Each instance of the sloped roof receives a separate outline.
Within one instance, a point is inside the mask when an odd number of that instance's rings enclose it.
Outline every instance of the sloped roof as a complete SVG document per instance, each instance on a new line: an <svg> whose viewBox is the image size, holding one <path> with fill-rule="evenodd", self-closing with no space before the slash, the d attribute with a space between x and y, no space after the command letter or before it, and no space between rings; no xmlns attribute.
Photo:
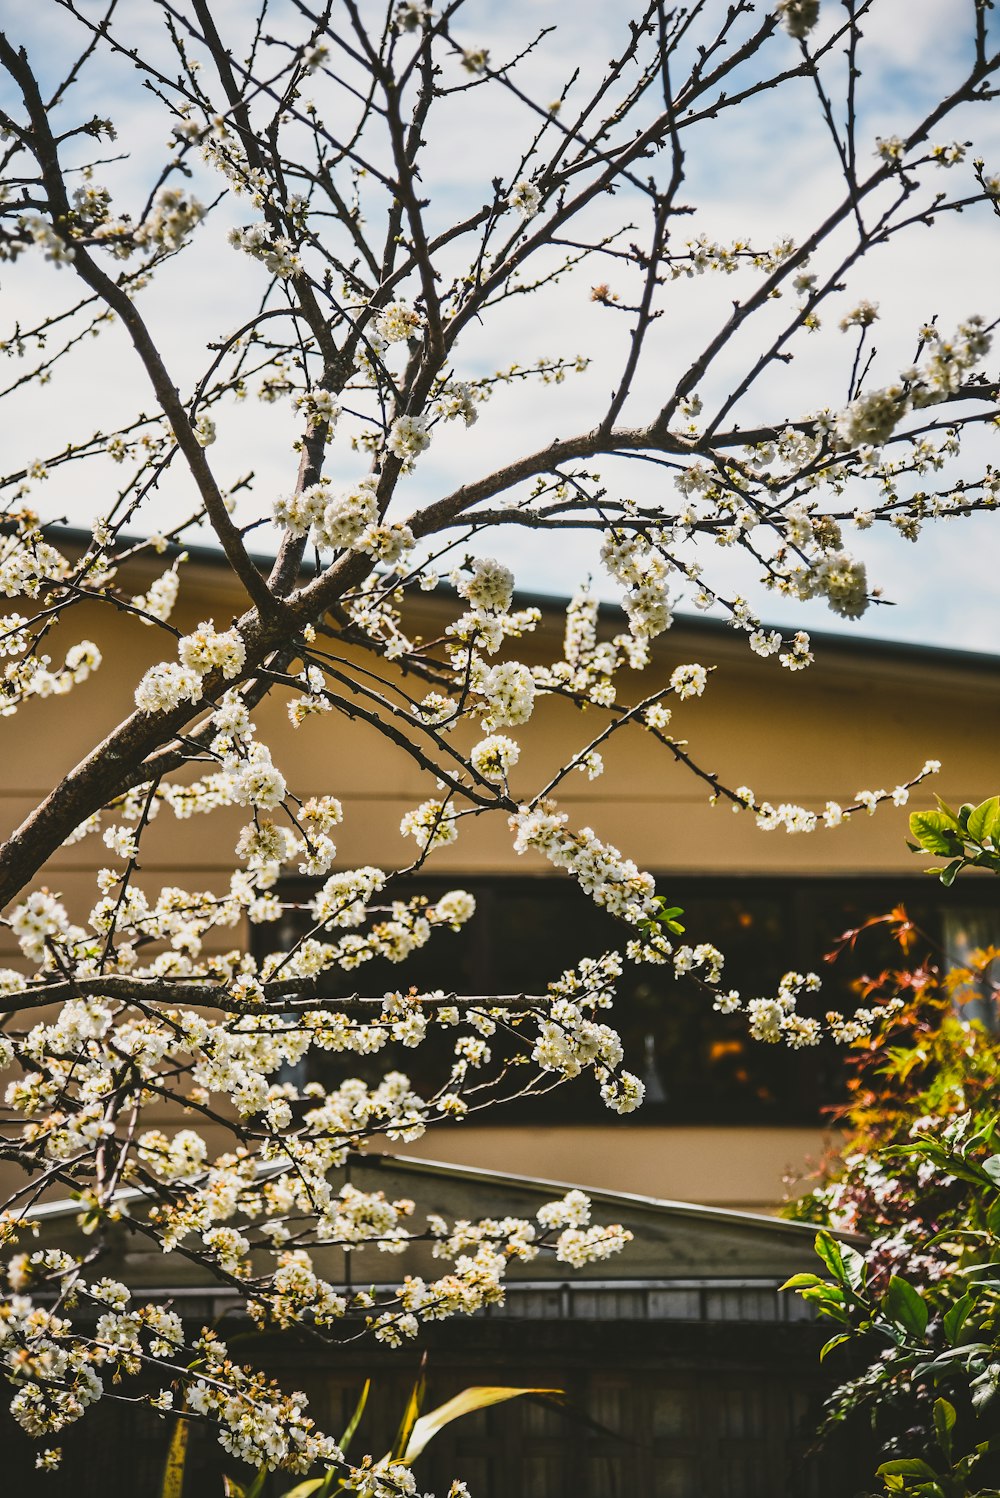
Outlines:
<svg viewBox="0 0 1000 1498"><path fill-rule="evenodd" d="M625 1251L608 1261L573 1270L544 1254L528 1266L511 1265L510 1283L559 1284L567 1280L609 1284L683 1282L688 1285L729 1280L777 1285L794 1273L817 1269L812 1247L816 1227L757 1214L588 1188L594 1222L623 1224L634 1236ZM448 1220L511 1216L533 1218L542 1205L572 1189L567 1183L496 1173L488 1170L402 1156L375 1153L354 1157L332 1177L335 1190L346 1181L366 1192L382 1191L389 1200L416 1199L416 1225L427 1212L439 1213ZM209 1288L205 1273L178 1253L162 1254L151 1237L124 1221L110 1230L104 1272L116 1274L137 1290ZM311 1250L318 1272L336 1283L350 1277L354 1284L396 1282L409 1272L437 1277L444 1268L424 1244L415 1244L402 1254L384 1255L374 1246L349 1252L334 1246ZM70 1200L41 1204L30 1214L39 1227L40 1246L67 1246L79 1233L72 1220L80 1210L77 1202ZM147 1194L139 1190L123 1190L116 1199L129 1214L140 1219Z"/></svg>
<svg viewBox="0 0 1000 1498"><path fill-rule="evenodd" d="M842 630L826 630L809 627L812 643L827 655L835 654L905 667L994 674L1000 671L1000 653L987 650L972 650L885 639ZM691 612L675 613L674 633L703 637L707 647L737 647L741 644L728 621ZM183 552L191 566L225 574L229 565L220 546L169 543L155 559L145 558L147 566L154 560L160 566ZM544 617L563 614L569 601L567 596L519 590L515 593L517 608L537 607ZM85 549L92 539L90 532L77 526L50 526L53 540L65 547ZM599 617L614 629L624 628L626 617L622 607L610 602L600 602ZM411 607L432 608L446 594L433 592L411 600ZM273 563L275 555L256 551L250 558L265 576ZM134 545L141 537L122 534L122 544ZM306 576L312 571L308 560L302 564ZM764 620L764 629L772 627Z"/></svg>

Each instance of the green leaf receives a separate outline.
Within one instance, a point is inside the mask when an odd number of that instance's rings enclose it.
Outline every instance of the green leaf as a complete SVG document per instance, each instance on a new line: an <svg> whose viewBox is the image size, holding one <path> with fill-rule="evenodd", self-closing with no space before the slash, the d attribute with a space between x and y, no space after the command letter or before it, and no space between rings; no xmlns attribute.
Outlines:
<svg viewBox="0 0 1000 1498"><path fill-rule="evenodd" d="M323 1477L304 1481L282 1495L282 1498L309 1498L313 1494L318 1494L321 1489L327 1486L329 1479L329 1475Z"/></svg>
<svg viewBox="0 0 1000 1498"><path fill-rule="evenodd" d="M862 1291L867 1278L867 1263L863 1255L849 1245L845 1244L841 1246L842 1259L848 1284L856 1291Z"/></svg>
<svg viewBox="0 0 1000 1498"><path fill-rule="evenodd" d="M175 1423L165 1462L163 1479L161 1489L161 1498L182 1498L187 1447L190 1427L190 1421L178 1417Z"/></svg>
<svg viewBox="0 0 1000 1498"><path fill-rule="evenodd" d="M995 1396L1000 1386L1000 1364L991 1363L969 1383L973 1407L978 1411L982 1410Z"/></svg>
<svg viewBox="0 0 1000 1498"><path fill-rule="evenodd" d="M850 1341L852 1337L847 1333L842 1333L836 1335L828 1340L822 1347L819 1355L821 1363L825 1359L827 1355L841 1345Z"/></svg>
<svg viewBox="0 0 1000 1498"><path fill-rule="evenodd" d="M934 1403L933 1410L933 1418L936 1441L947 1461L951 1461L952 1442L951 1433L956 1421L957 1415L954 1406L944 1398L937 1398Z"/></svg>
<svg viewBox="0 0 1000 1498"><path fill-rule="evenodd" d="M956 814L954 810L935 792L935 798L939 811L944 817L949 826L960 828L960 813Z"/></svg>
<svg viewBox="0 0 1000 1498"><path fill-rule="evenodd" d="M975 1297L969 1293L965 1293L960 1299L956 1301L944 1315L942 1319L943 1329L948 1340L952 1345L956 1344L975 1301Z"/></svg>
<svg viewBox="0 0 1000 1498"><path fill-rule="evenodd" d="M844 1304L844 1292L834 1287L827 1287L825 1291L818 1289L801 1292L804 1299L815 1306L818 1315L831 1319L843 1325L849 1325L849 1317Z"/></svg>
<svg viewBox="0 0 1000 1498"><path fill-rule="evenodd" d="M989 1354L990 1349L986 1343L974 1342L946 1350L936 1355L929 1363L921 1365L922 1369L937 1368L963 1362L970 1364ZM914 1368L915 1376L919 1370Z"/></svg>
<svg viewBox="0 0 1000 1498"><path fill-rule="evenodd" d="M995 1183L1000 1184L1000 1154L996 1154L986 1159L983 1163L983 1170Z"/></svg>
<svg viewBox="0 0 1000 1498"><path fill-rule="evenodd" d="M828 1232L820 1231L814 1241L814 1248L817 1255L827 1267L839 1283L846 1283L846 1273L840 1245Z"/></svg>
<svg viewBox="0 0 1000 1498"><path fill-rule="evenodd" d="M402 1459L418 1419L426 1387L426 1379L424 1371L426 1355L421 1362L420 1371L409 1396L388 1460L397 1461Z"/></svg>
<svg viewBox="0 0 1000 1498"><path fill-rule="evenodd" d="M922 1337L926 1329L928 1318L928 1307L919 1294L907 1281L897 1276L892 1276L882 1302L886 1315L897 1325L914 1337Z"/></svg>
<svg viewBox="0 0 1000 1498"><path fill-rule="evenodd" d="M801 1273L793 1276L780 1287L781 1291L790 1290L801 1290L805 1288L810 1288L826 1284L822 1278L814 1274Z"/></svg>
<svg viewBox="0 0 1000 1498"><path fill-rule="evenodd" d="M877 1475L881 1477L894 1476L911 1476L933 1481L937 1481L938 1473L929 1464L919 1459L896 1459L880 1465L877 1469Z"/></svg>
<svg viewBox="0 0 1000 1498"><path fill-rule="evenodd" d="M238 1482L226 1475L222 1475L224 1498L246 1498L246 1494L245 1490Z"/></svg>
<svg viewBox="0 0 1000 1498"><path fill-rule="evenodd" d="M467 1414L525 1395L563 1397L564 1391L557 1389L498 1386L471 1386L432 1411L416 1420L400 1459L408 1465L413 1462L433 1437L448 1423Z"/></svg>
<svg viewBox="0 0 1000 1498"><path fill-rule="evenodd" d="M942 885L946 887L951 887L964 864L965 860L960 857L955 859L944 867L937 871L939 879Z"/></svg>
<svg viewBox="0 0 1000 1498"><path fill-rule="evenodd" d="M260 1498L268 1478L268 1468L262 1467L257 1473L254 1479L246 1493L246 1498Z"/></svg>
<svg viewBox="0 0 1000 1498"><path fill-rule="evenodd" d="M952 857L962 850L963 842L954 819L949 820L944 813L932 811L917 811L910 814L909 829L914 839L925 851L935 854Z"/></svg>
<svg viewBox="0 0 1000 1498"><path fill-rule="evenodd" d="M365 1382L354 1411L348 1424L338 1444L342 1452L346 1452L359 1426L370 1392L371 1382L370 1377Z"/></svg>
<svg viewBox="0 0 1000 1498"><path fill-rule="evenodd" d="M970 815L968 821L968 832L976 841L981 843L987 839L995 842L1000 831L1000 796L993 796L979 805Z"/></svg>

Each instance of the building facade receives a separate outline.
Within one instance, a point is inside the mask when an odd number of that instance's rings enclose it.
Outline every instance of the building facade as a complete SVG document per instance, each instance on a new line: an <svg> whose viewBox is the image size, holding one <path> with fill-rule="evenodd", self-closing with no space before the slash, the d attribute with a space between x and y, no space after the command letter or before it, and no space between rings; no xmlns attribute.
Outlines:
<svg viewBox="0 0 1000 1498"><path fill-rule="evenodd" d="M477 1314L425 1326L418 1347L395 1350L356 1337L360 1328L347 1318L331 1346L287 1333L269 1338L254 1333L236 1298L178 1252L164 1254L126 1219L108 1230L103 1268L133 1286L137 1301L164 1300L194 1326L215 1325L230 1347L308 1397L310 1411L325 1431L345 1430L365 1379L372 1387L355 1445L377 1456L388 1447L422 1365L427 1384L425 1410L471 1386L504 1385L552 1392L478 1411L444 1428L415 1463L418 1490L445 1493L456 1476L479 1498L623 1498L843 1498L866 1478L866 1450L834 1441L817 1454L813 1440L833 1374L818 1362L826 1332L797 1297L779 1288L792 1274L815 1270L811 1227L755 1215L599 1190L591 1194L596 1219L619 1222L634 1235L624 1255L568 1274L565 1266L545 1257L510 1269L506 1301ZM34 1447L3 1412L0 1422L11 1492L44 1491L51 1498L94 1498L159 1491L173 1421L138 1405L125 1412L108 1400L61 1436L65 1454L60 1473L39 1478L32 1469ZM429 1161L383 1155L353 1158L340 1174L360 1190L413 1199L450 1220L510 1215L530 1218L562 1185ZM440 1271L425 1244L387 1260L373 1248L314 1250L316 1271L333 1283L360 1285ZM247 1488L255 1475L226 1454L208 1429L194 1426L185 1460L183 1498L221 1498L226 1476ZM35 1209L39 1248L76 1243L77 1204L67 1200ZM266 1498L287 1494L297 1480L278 1472L267 1479ZM146 1209L141 1193L125 1191L120 1202L134 1222Z"/></svg>
<svg viewBox="0 0 1000 1498"><path fill-rule="evenodd" d="M432 1129L408 1154L714 1206L770 1211L835 1140L821 1109L839 1097L840 1057L832 1046L805 1053L760 1045L659 968L625 981L615 1021L625 1037L629 1064L647 1082L647 1106L626 1120L606 1112L585 1085L562 1088L549 1102L489 1114L489 1121ZM882 806L876 816L804 837L757 830L751 818L710 803L704 784L641 733L613 738L600 780L576 776L560 792L573 825L587 824L657 876L660 891L684 909L689 941L713 940L727 952L727 977L744 992L768 993L786 968L824 970L824 1007L845 1007L856 963L825 970L822 956L842 930L903 901L936 943L957 951L998 931L998 901L992 882L971 877L949 891L927 877L906 846L907 807ZM713 669L706 695L678 708L674 725L700 763L731 784L750 784L760 799L822 807L829 798L846 804L858 789L897 785L933 756L943 763L941 776L915 793L928 805L935 790L953 804L995 792L995 746L1000 728L1000 657L883 644L841 636L815 637L816 664L795 675L753 655L730 628L686 618L655 642L653 673L665 683L676 664L697 660ZM477 895L478 916L460 935L442 937L400 970L368 964L362 980L375 993L407 983L476 993L538 991L578 956L621 941L608 920L539 857L515 857L506 828L495 818L474 820L427 864L427 892L462 884ZM280 701L268 700L255 715L278 763L293 766L299 794L335 793L345 805L338 863L396 866L406 857L399 817L431 792L427 776L367 725L323 715L294 730ZM0 805L3 826L10 829L89 748L131 709L134 683L163 650L160 636L126 615L84 604L73 618L104 652L104 666L69 701L45 700L5 724L5 769ZM140 884L222 888L243 812L236 807L182 822L162 815L145 839ZM241 603L218 558L206 551L187 560L175 623L184 631L211 617L221 629ZM579 710L563 701L545 697L520 735L525 776L560 764L580 740ZM76 913L95 902L95 870L108 856L98 836L59 852L43 876ZM518 644L518 654L532 663L557 659L564 615L557 600L542 600L539 629ZM421 594L409 627L433 639L452 615L445 599ZM283 934L257 926L243 935L260 953ZM0 927L0 963L16 965L18 953L9 931ZM608 608L600 626L614 634L621 617ZM308 886L291 878L284 892L305 897Z"/></svg>

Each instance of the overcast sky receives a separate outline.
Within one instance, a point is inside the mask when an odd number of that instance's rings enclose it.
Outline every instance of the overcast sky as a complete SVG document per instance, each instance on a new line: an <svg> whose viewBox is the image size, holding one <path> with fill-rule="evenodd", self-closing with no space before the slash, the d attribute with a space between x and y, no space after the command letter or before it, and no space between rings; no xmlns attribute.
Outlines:
<svg viewBox="0 0 1000 1498"><path fill-rule="evenodd" d="M888 383L912 358L915 329L935 315L946 329L972 313L999 315L1000 222L983 207L917 232L901 247L881 251L859 271L796 362L751 394L741 418L770 420L842 401L851 357L836 321L861 295L881 304L872 383ZM589 300L596 269L566 277L547 302L545 320L525 297L469 342L467 373L554 355L588 355L591 368L557 388L504 391L468 433L451 429L419 463L408 492L411 503L430 498L558 435L585 430L599 412L621 358L628 324ZM805 83L764 95L693 141L683 195L699 211L693 229L724 241L739 237L770 244L813 223L838 191L837 164L813 96ZM1000 649L1000 601L996 585L1000 515L929 526L916 546L878 528L847 539L893 606L871 608L859 624L839 620L821 602L791 605L757 590L752 601L775 623L992 651ZM879 0L865 29L859 102L861 150L873 150L877 135L904 134L963 74L971 0ZM227 225L246 221L247 210L223 204L205 231L197 258L177 260L140 304L165 349L174 378L183 391L203 363L205 344L241 321L257 286L256 267L223 244ZM142 373L114 330L57 373L40 404L37 390L3 403L5 467L55 453L68 437L111 428L141 404ZM554 97L570 63L593 80L620 44L625 7L596 0L480 0L469 5L462 37L500 57L541 24L556 26L525 69L524 83L540 100ZM423 185L442 221L487 196L489 179L503 170L520 127L505 105L482 91L449 108L430 140ZM128 159L109 164L102 176L135 212L166 154L166 117L129 67L100 55L72 96L79 114L112 114ZM676 283L629 410L636 420L647 418L692 353L715 331L747 281L709 277ZM253 468L256 486L239 513L249 519L290 486L292 421L289 410L249 403L220 419L220 440L210 452L224 483ZM615 588L595 571L594 544L581 536L545 548L517 534L481 548L512 560L521 586L565 594L592 571L597 591L614 598ZM0 0L5 27L51 80L75 45L74 23L53 5ZM3 337L70 292L72 276L26 256L2 276ZM32 500L47 514L82 523L103 506L117 472L94 467L37 485ZM974 141L990 172L1000 171L1000 113L995 106L961 112L933 139ZM158 48L158 14L151 0L129 0L121 15L131 41ZM653 498L662 480L631 465L608 468L607 479L643 499ZM1000 436L983 434L974 440L952 480L998 460ZM714 551L711 562L730 586L754 594L755 576L730 553ZM165 527L183 497L173 488L145 514L148 529ZM250 8L240 0L213 6L222 28L244 24ZM737 347L714 379L720 394L749 351ZM347 450L330 459L333 478L351 478L359 460ZM973 177L968 163L941 177L951 192ZM792 65L797 49L783 35L772 44ZM0 378L19 375L22 366L0 363ZM824 0L826 25L842 8Z"/></svg>

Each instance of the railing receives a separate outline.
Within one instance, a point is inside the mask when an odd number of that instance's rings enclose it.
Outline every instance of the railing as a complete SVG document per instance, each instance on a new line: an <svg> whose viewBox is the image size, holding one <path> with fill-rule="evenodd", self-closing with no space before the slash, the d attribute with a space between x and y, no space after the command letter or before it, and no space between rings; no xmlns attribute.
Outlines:
<svg viewBox="0 0 1000 1498"><path fill-rule="evenodd" d="M813 1309L794 1294L780 1292L780 1281L773 1279L693 1279L522 1281L508 1283L505 1304L491 1306L475 1314L489 1319L539 1321L651 1321L789 1324L813 1321ZM229 1292L192 1287L157 1287L153 1290L136 1289L136 1298L173 1301L182 1315L209 1319L239 1310L242 1302ZM392 1286L375 1286L388 1294Z"/></svg>

